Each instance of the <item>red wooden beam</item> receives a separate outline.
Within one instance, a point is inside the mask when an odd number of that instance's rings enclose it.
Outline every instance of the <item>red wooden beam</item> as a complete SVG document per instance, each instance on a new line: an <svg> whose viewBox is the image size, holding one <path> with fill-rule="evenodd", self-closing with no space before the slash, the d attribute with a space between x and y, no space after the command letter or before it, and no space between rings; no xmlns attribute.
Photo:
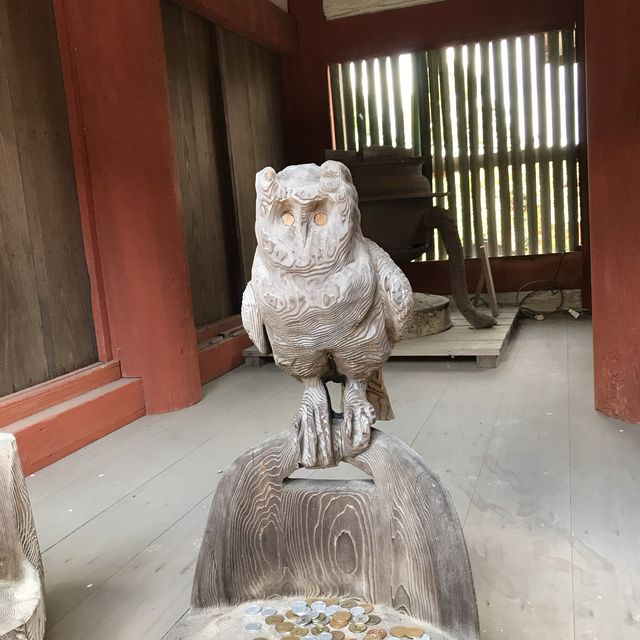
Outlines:
<svg viewBox="0 0 640 640"><path fill-rule="evenodd" d="M226 318L213 322L198 328L197 331L197 338L199 344L215 337L227 334L231 331L242 328L242 320L240 314L236 314Z"/></svg>
<svg viewBox="0 0 640 640"><path fill-rule="evenodd" d="M323 160L324 150L331 147L327 64L377 55L436 48L455 43L471 42L526 33L571 27L579 20L583 12L582 0L537 0L533 2L515 2L511 0L454 0L326 21L321 0L289 0L290 13L297 20L299 48L295 55L287 57L284 64L286 131L291 162L318 162Z"/></svg>
<svg viewBox="0 0 640 640"><path fill-rule="evenodd" d="M56 11L55 16L66 99L80 213L85 253L90 284L92 309L98 354L98 358L104 362L110 361L113 357L102 263L96 228L95 211L91 190L90 171L78 90L78 84L65 22L62 18L62 11Z"/></svg>
<svg viewBox="0 0 640 640"><path fill-rule="evenodd" d="M640 163L640 86L635 82L640 66L640 41L636 30L640 21L640 4L635 0L619 0L615 3L588 0L585 5L587 117L588 121L589 186L595 395L596 407L607 415L640 424L640 259L637 252L640 239L640 186L638 178Z"/></svg>
<svg viewBox="0 0 640 640"><path fill-rule="evenodd" d="M121 379L13 423L2 430L16 436L20 456L25 474L30 474L133 421L145 414L142 384L139 379Z"/></svg>
<svg viewBox="0 0 640 640"><path fill-rule="evenodd" d="M552 280L557 272L557 283L561 289L581 289L583 280L581 250L564 254L551 254L527 256L515 256L491 258L490 263L496 291L503 292L512 292L535 280ZM410 281L414 290L444 295L451 293L448 261L428 261L426 262L413 262L402 267ZM471 258L465 260L469 291L473 292L481 272L480 258ZM541 287L539 283L526 290L534 290Z"/></svg>
<svg viewBox="0 0 640 640"><path fill-rule="evenodd" d="M238 367L244 363L243 350L253 344L247 334L238 335L221 341L215 344L203 347L199 352L199 359L201 382L205 384L218 377Z"/></svg>
<svg viewBox="0 0 640 640"><path fill-rule="evenodd" d="M77 371L67 374L16 393L0 398L0 428L60 403L78 396L121 378L120 362L112 361L86 367Z"/></svg>
<svg viewBox="0 0 640 640"><path fill-rule="evenodd" d="M120 2L53 0L57 23L62 36L59 43L65 63L63 70L70 108L74 115L70 122L81 191L90 194L88 224L100 251L86 257L93 263L100 262L113 355L120 361L124 376L142 378L147 409L151 413L176 409L199 401L201 394L195 332L170 119L161 15L158 0Z"/></svg>
<svg viewBox="0 0 640 640"><path fill-rule="evenodd" d="M218 25L250 40L266 48L282 53L293 53L297 48L296 24L292 17L286 12L267 0L175 0L175 3L189 10Z"/></svg>

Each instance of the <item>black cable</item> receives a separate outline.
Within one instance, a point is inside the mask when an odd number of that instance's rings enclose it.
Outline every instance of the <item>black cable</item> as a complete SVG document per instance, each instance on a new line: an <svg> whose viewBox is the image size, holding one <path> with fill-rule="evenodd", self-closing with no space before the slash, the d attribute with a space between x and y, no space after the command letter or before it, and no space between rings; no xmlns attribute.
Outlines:
<svg viewBox="0 0 640 640"><path fill-rule="evenodd" d="M554 276L552 280L535 280L526 283L519 288L516 295L516 304L520 311L525 315L532 318L536 318L539 313L529 307L523 306L525 301L531 298L536 294L544 292L549 292L553 295L560 293L560 302L555 309L543 315L551 315L561 312L564 305L564 292L558 284L558 278L559 272L565 257L565 251L563 251L556 269ZM523 290L539 283L547 283L548 286L539 288L528 292L520 301L520 294Z"/></svg>

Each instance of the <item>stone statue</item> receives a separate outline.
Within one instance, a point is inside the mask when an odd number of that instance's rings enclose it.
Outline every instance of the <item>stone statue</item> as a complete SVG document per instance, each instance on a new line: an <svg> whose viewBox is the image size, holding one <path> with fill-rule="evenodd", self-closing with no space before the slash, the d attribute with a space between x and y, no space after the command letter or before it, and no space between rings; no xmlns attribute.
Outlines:
<svg viewBox="0 0 640 640"><path fill-rule="evenodd" d="M270 344L277 365L304 383L304 394L295 421L299 442L300 463L306 467L327 467L365 450L369 443L371 428L376 419L389 419L393 417L381 370L411 317L413 298L408 280L386 252L373 242L362 236L357 194L348 168L338 161L327 161L320 167L314 164L291 166L278 173L268 166L256 175L256 230L257 247L250 281L243 295L242 318L248 334L261 352L268 352ZM343 385L343 415L333 412L325 385L328 380L339 380ZM340 447L335 447L333 425L338 423Z"/></svg>

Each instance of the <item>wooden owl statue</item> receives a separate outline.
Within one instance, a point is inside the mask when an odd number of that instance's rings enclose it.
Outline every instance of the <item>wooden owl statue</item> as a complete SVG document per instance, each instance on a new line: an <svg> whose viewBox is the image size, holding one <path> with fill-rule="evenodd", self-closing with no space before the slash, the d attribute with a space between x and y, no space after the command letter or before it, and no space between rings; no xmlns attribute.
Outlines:
<svg viewBox="0 0 640 640"><path fill-rule="evenodd" d="M295 422L299 441L300 463L306 467L327 467L367 449L374 420L393 418L382 376L382 368L410 318L414 298L408 280L383 249L362 236L357 194L348 168L338 161L327 161L321 166L310 164L291 166L278 173L268 166L256 175L256 249L251 278L242 297L242 319L248 334L261 352L266 353L270 346L277 365L304 383L303 397ZM333 412L325 382L338 379L343 385L343 414Z"/></svg>

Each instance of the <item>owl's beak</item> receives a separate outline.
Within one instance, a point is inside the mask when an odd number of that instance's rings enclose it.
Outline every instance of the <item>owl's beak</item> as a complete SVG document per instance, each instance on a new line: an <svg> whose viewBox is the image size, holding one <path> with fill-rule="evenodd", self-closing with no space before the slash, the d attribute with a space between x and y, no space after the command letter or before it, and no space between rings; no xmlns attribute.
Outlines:
<svg viewBox="0 0 640 640"><path fill-rule="evenodd" d="M308 226L305 221L301 221L298 227L298 231L300 240L303 247L306 247L307 240L308 234Z"/></svg>

